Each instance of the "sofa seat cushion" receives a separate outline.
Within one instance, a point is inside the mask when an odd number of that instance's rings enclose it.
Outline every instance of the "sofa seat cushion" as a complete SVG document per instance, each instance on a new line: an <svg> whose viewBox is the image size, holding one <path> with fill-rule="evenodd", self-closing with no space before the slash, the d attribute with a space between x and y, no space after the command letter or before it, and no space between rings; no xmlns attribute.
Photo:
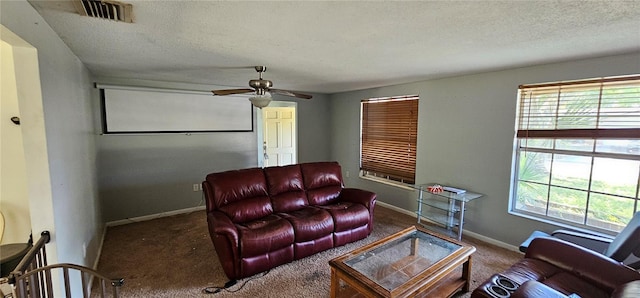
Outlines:
<svg viewBox="0 0 640 298"><path fill-rule="evenodd" d="M335 227L335 232L340 232L368 225L370 217L368 209L364 206L360 204L348 202L341 202L333 204L318 207L328 211L333 218Z"/></svg>
<svg viewBox="0 0 640 298"><path fill-rule="evenodd" d="M568 298L568 296L546 285L534 280L530 280L519 286L516 291L511 294L510 298L532 298L536 297L553 298Z"/></svg>
<svg viewBox="0 0 640 298"><path fill-rule="evenodd" d="M566 295L575 294L579 295L581 297L592 297L596 298L603 297L601 298L610 297L609 293L605 292L588 281L570 273L563 271L548 278L540 282Z"/></svg>
<svg viewBox="0 0 640 298"><path fill-rule="evenodd" d="M301 209L287 213L278 214L289 221L292 224L295 235L295 242L298 243L317 239L331 234L334 230L334 222L330 213L323 209L311 207L305 207Z"/></svg>
<svg viewBox="0 0 640 298"><path fill-rule="evenodd" d="M240 255L243 258L255 256L278 250L285 247L290 246L294 243L294 233L292 225L286 220L276 215L270 215L260 219L235 225L238 227Z"/></svg>

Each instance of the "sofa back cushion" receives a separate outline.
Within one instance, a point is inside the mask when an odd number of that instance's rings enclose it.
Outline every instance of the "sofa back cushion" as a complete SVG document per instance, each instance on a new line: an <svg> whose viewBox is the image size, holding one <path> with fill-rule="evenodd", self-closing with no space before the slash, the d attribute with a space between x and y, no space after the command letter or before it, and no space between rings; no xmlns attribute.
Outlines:
<svg viewBox="0 0 640 298"><path fill-rule="evenodd" d="M276 167L268 167L264 169L265 176L267 181L269 195L273 206L274 212L289 212L297 210L304 206L308 205L306 195L304 190L302 174L299 165L288 165L290 166Z"/></svg>
<svg viewBox="0 0 640 298"><path fill-rule="evenodd" d="M211 186L213 199L216 209L224 213L231 218L234 223L240 223L258 219L273 213L273 208L270 200L268 196L266 180L262 169L255 168L250 169L236 170L209 174L206 178L207 183Z"/></svg>
<svg viewBox="0 0 640 298"><path fill-rule="evenodd" d="M635 280L640 280L640 273L637 271L621 263L594 251L563 240L551 237L539 237L533 239L525 254L525 258L530 258L543 261L581 278L587 281L590 285L605 289L610 293L619 285L625 283Z"/></svg>
<svg viewBox="0 0 640 298"><path fill-rule="evenodd" d="M337 200L343 187L343 183L340 165L336 162L316 162L314 163L305 163L300 165L302 173L304 185L307 191L307 198L310 205L324 205L329 204Z"/></svg>

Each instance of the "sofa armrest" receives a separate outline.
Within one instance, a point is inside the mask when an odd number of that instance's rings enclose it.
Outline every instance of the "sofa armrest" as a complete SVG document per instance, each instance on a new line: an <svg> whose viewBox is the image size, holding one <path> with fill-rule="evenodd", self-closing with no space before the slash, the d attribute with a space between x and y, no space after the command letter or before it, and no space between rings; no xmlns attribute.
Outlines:
<svg viewBox="0 0 640 298"><path fill-rule="evenodd" d="M375 205L376 199L376 194L372 192L360 189L352 188L343 188L340 193L339 200L345 201L362 204L369 210L372 212Z"/></svg>
<svg viewBox="0 0 640 298"><path fill-rule="evenodd" d="M607 248L613 240L613 238L594 235L568 230L560 229L562 230L556 230L551 233L551 236L573 243L600 253L604 253L607 249Z"/></svg>
<svg viewBox="0 0 640 298"><path fill-rule="evenodd" d="M524 257L544 261L589 281L603 288L608 288L610 293L616 288L621 285L631 281L640 279L640 273L616 261L601 254L566 241L554 238L543 238L533 239Z"/></svg>
<svg viewBox="0 0 640 298"><path fill-rule="evenodd" d="M510 298L563 298L572 297L564 294L546 285L535 280L530 280L519 286L511 295Z"/></svg>
<svg viewBox="0 0 640 298"><path fill-rule="evenodd" d="M213 190L210 183L205 180L205 181L202 182L203 193L205 198L206 208L207 212L211 212L217 209L216 208L214 201L214 197Z"/></svg>
<svg viewBox="0 0 640 298"><path fill-rule="evenodd" d="M376 200L376 194L372 192L360 189L352 188L343 188L340 193L338 200L364 205L367 209L369 213L368 231L369 235L372 232L373 228L374 211Z"/></svg>
<svg viewBox="0 0 640 298"><path fill-rule="evenodd" d="M236 227L228 216L221 212L216 211L207 213L207 218L209 233L217 253L222 266L226 274L229 278L234 279L239 273L235 271L239 270L236 265L239 261L239 247L238 232Z"/></svg>
<svg viewBox="0 0 640 298"><path fill-rule="evenodd" d="M217 235L227 237L231 244L238 247L238 232L236 227L228 216L221 212L215 211L213 212L208 212L207 216L209 231L212 236Z"/></svg>

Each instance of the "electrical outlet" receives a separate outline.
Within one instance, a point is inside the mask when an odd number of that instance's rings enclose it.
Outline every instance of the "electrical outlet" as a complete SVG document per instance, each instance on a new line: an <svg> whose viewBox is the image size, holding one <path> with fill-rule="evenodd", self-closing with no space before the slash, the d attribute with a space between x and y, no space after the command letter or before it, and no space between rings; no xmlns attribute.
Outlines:
<svg viewBox="0 0 640 298"><path fill-rule="evenodd" d="M351 177L350 176L350 172L349 171L345 171L347 172L345 173L347 178Z"/></svg>
<svg viewBox="0 0 640 298"><path fill-rule="evenodd" d="M86 243L83 243L82 249L83 251L83 258L86 258L86 253L87 247Z"/></svg>
<svg viewBox="0 0 640 298"><path fill-rule="evenodd" d="M201 190L202 192L203 188L202 184L198 184L200 192Z"/></svg>
<svg viewBox="0 0 640 298"><path fill-rule="evenodd" d="M193 184L193 191L196 192L200 190L200 186L197 182L196 184Z"/></svg>

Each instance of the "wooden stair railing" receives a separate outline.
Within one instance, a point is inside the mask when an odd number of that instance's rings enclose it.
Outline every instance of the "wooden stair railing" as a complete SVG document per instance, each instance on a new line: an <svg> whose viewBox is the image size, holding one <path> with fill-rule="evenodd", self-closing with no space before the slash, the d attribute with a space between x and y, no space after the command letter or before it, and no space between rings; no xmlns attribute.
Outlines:
<svg viewBox="0 0 640 298"><path fill-rule="evenodd" d="M14 286L15 292L17 298L49 298L54 297L54 286L52 277L52 273L58 274L62 272L62 281L64 288L65 297L72 298L72 294L71 277L80 277L80 283L82 287L82 298L89 298L90 296L103 298L108 297L119 298L119 291L124 282L124 279L111 279L104 276L90 268L78 265L65 263L50 265L47 264L45 244L50 241L50 235L48 231L41 233L41 238L36 242L32 248L9 275L9 283ZM97 296L90 294L88 285L93 282L97 282L99 286L99 292Z"/></svg>

